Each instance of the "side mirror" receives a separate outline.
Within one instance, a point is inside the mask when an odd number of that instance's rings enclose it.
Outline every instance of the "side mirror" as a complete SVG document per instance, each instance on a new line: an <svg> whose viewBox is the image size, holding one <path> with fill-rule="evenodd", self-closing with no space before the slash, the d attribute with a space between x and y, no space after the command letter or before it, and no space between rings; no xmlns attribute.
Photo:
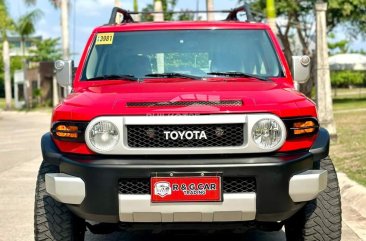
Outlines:
<svg viewBox="0 0 366 241"><path fill-rule="evenodd" d="M57 60L54 65L56 73L56 79L59 85L63 87L71 87L73 82L74 62L73 60Z"/></svg>
<svg viewBox="0 0 366 241"><path fill-rule="evenodd" d="M293 56L292 59L293 66L292 67L292 73L294 81L295 81L298 83L304 83L308 81L310 77L310 73L311 67L310 62L311 64L310 57L305 55L303 56Z"/></svg>

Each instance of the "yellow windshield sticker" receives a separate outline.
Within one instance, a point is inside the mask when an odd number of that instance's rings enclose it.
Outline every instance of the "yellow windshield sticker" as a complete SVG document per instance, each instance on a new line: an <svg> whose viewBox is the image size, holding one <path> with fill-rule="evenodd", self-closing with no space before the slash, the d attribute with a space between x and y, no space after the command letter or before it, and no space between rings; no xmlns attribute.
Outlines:
<svg viewBox="0 0 366 241"><path fill-rule="evenodd" d="M111 45L113 43L114 33L98 33L97 36L96 41L96 45Z"/></svg>

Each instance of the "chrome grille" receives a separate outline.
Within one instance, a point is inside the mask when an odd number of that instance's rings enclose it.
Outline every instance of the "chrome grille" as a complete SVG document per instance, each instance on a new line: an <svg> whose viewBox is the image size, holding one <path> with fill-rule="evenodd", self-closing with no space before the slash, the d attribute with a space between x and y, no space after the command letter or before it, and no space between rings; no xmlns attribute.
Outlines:
<svg viewBox="0 0 366 241"><path fill-rule="evenodd" d="M173 148L196 147L229 147L242 146L244 143L244 124L202 124L198 125L127 125L127 142L129 147L138 148ZM193 132L196 134L187 136L193 138L182 137L178 135L178 139L176 133L173 139L168 133L172 132L180 133ZM203 131L206 138L200 138Z"/></svg>

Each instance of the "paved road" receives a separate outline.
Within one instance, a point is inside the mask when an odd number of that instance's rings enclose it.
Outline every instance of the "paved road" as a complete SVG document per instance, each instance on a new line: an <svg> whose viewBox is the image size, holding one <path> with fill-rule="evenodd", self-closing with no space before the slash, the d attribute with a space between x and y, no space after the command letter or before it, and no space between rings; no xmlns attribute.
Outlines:
<svg viewBox="0 0 366 241"><path fill-rule="evenodd" d="M49 130L49 126L50 114L44 113L30 113L0 112L0 212L1 216L0 221L0 241L22 241L33 240L33 207L35 182L38 168L41 162L40 141L42 134ZM228 234L200 234L188 232L171 232L153 235L133 233L124 234L120 233L115 233L107 235L93 235L87 232L86 241L103 241L107 240L114 241L144 241L148 240L152 241L163 240L188 240L192 241L199 240L218 240L235 241L239 240L246 241L285 241L284 231L267 233L258 232L250 232L244 235ZM349 227L345 222L343 225L343 241L362 241Z"/></svg>

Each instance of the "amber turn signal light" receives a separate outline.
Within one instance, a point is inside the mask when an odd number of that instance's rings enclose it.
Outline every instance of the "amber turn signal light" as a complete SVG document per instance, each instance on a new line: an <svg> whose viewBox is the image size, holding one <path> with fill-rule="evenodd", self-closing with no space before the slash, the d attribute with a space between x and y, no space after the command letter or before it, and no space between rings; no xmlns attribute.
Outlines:
<svg viewBox="0 0 366 241"><path fill-rule="evenodd" d="M88 123L86 122L75 122L59 121L61 122L56 122L52 124L51 133L52 133L54 138L60 140L66 141L70 141L83 142L84 140L84 134L86 127Z"/></svg>
<svg viewBox="0 0 366 241"><path fill-rule="evenodd" d="M317 124L313 122L315 121L309 120L308 121L304 121L298 122L293 123L293 127L292 129L295 135L298 135L312 133L314 132L317 126Z"/></svg>
<svg viewBox="0 0 366 241"><path fill-rule="evenodd" d="M59 125L56 127L56 131L55 133L58 137L69 138L75 138L75 140L78 136L78 128L77 126L69 125Z"/></svg>
<svg viewBox="0 0 366 241"><path fill-rule="evenodd" d="M296 138L304 136L308 136L313 135L317 133L319 129L319 125L317 120L315 119L317 118L307 117L303 117L305 118L285 119L284 121L287 128L288 136L289 139Z"/></svg>

